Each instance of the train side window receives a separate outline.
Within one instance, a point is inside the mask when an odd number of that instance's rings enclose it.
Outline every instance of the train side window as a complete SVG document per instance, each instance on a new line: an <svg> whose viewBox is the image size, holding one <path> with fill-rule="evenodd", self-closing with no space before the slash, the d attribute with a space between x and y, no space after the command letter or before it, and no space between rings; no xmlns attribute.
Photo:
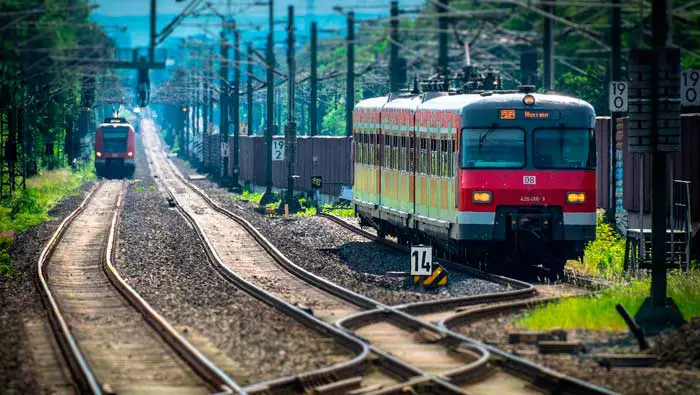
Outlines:
<svg viewBox="0 0 700 395"><path fill-rule="evenodd" d="M418 162L417 171L422 174L426 174L426 167L425 146L425 139L420 137L419 141L419 145Z"/></svg>
<svg viewBox="0 0 700 395"><path fill-rule="evenodd" d="M435 139L430 139L430 169L428 170L430 175L436 175L437 173L437 155L436 148Z"/></svg>
<svg viewBox="0 0 700 395"><path fill-rule="evenodd" d="M448 155L447 139L444 139L440 141L441 147L441 151L440 155L441 161L441 177L445 177L449 176Z"/></svg>
<svg viewBox="0 0 700 395"><path fill-rule="evenodd" d="M452 140L451 158L452 168L452 176L455 176L457 173L457 162L458 158L457 149L457 142L456 140Z"/></svg>
<svg viewBox="0 0 700 395"><path fill-rule="evenodd" d="M452 158L453 156L453 141L454 140L450 139L446 141L446 148L447 146L446 155L446 161L448 169L447 173L447 177L452 177L454 176L453 171L454 171Z"/></svg>
<svg viewBox="0 0 700 395"><path fill-rule="evenodd" d="M408 142L407 151L407 169L410 173L414 171L413 167L415 162L414 161L415 156L414 149L414 137L410 136L408 137L407 138Z"/></svg>
<svg viewBox="0 0 700 395"><path fill-rule="evenodd" d="M400 161L400 170L403 171L407 171L407 141L407 137L402 135L401 140Z"/></svg>
<svg viewBox="0 0 700 395"><path fill-rule="evenodd" d="M359 135L358 148L360 152L359 153L359 162L363 164L367 163L366 162L367 151L366 140L366 133L365 135L364 133Z"/></svg>
<svg viewBox="0 0 700 395"><path fill-rule="evenodd" d="M364 137L365 148L364 149L364 163L368 165L369 165L373 164L371 158L372 160L373 154L373 147L371 143L374 139L374 135L372 134L365 134Z"/></svg>
<svg viewBox="0 0 700 395"><path fill-rule="evenodd" d="M392 164L392 168L396 170L398 170L398 147L399 149L398 142L398 136L393 136L392 153L392 160L393 158Z"/></svg>
<svg viewBox="0 0 700 395"><path fill-rule="evenodd" d="M364 133L359 135L358 147L359 151L359 162L363 164L366 164L367 149L366 142L366 133L365 135Z"/></svg>
<svg viewBox="0 0 700 395"><path fill-rule="evenodd" d="M385 160L384 167L388 169L390 168L391 162L391 153L390 142L391 136L385 136L384 144Z"/></svg>

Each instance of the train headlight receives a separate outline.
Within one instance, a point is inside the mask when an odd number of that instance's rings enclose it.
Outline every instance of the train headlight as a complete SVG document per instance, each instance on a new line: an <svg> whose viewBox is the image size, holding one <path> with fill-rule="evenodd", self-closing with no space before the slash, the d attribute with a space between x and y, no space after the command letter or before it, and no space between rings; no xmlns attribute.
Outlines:
<svg viewBox="0 0 700 395"><path fill-rule="evenodd" d="M571 204L581 204L585 202L585 193L579 192L568 192L567 195L567 202Z"/></svg>
<svg viewBox="0 0 700 395"><path fill-rule="evenodd" d="M535 102L535 97L531 95L526 95L523 99L523 103L528 106L530 106L534 104Z"/></svg>
<svg viewBox="0 0 700 395"><path fill-rule="evenodd" d="M131 157L133 156L133 152L128 152L128 156Z"/></svg>
<svg viewBox="0 0 700 395"><path fill-rule="evenodd" d="M473 191L472 194L472 202L478 204L488 204L492 202L492 192L488 191Z"/></svg>
<svg viewBox="0 0 700 395"><path fill-rule="evenodd" d="M102 153L100 152L96 152L96 156L99 157L103 156L102 155Z"/></svg>

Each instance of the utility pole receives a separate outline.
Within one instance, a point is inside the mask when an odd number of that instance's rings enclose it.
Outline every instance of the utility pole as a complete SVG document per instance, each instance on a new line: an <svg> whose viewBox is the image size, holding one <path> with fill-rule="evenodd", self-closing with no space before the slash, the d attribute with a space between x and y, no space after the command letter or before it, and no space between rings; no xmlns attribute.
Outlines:
<svg viewBox="0 0 700 395"><path fill-rule="evenodd" d="M610 20L611 30L610 36L611 58L609 75L611 81L621 81L622 76L621 63L621 15L620 0L612 0ZM617 205L616 186L617 182L616 178L617 160L617 137L616 139L618 113L614 111L610 112L611 117L610 144L612 151L610 160L611 166L610 178L611 182L609 183L610 187L608 221L612 223L615 219Z"/></svg>
<svg viewBox="0 0 700 395"><path fill-rule="evenodd" d="M439 45L438 64L438 68L440 73L447 77L449 64L448 53L448 37L447 30L449 25L448 14L448 0L438 0L438 4L436 4L438 15L439 13L438 22L438 27L439 31L438 36Z"/></svg>
<svg viewBox="0 0 700 395"><path fill-rule="evenodd" d="M269 0L269 28L267 48L266 71L267 96L266 133L265 137L266 145L266 190L260 202L261 207L276 200L272 191L272 138L274 127L274 75L273 71L275 67L274 50L274 0Z"/></svg>
<svg viewBox="0 0 700 395"><path fill-rule="evenodd" d="M254 135L254 113L253 90L253 48L252 43L248 43L247 54L247 93L247 115L248 135Z"/></svg>
<svg viewBox="0 0 700 395"><path fill-rule="evenodd" d="M390 44L390 88L391 92L399 92L399 58L398 60L399 52L398 42L399 38L399 10L398 1L392 1L390 11L390 35L391 39Z"/></svg>
<svg viewBox="0 0 700 395"><path fill-rule="evenodd" d="M214 65L213 61L214 57L214 51L210 47L209 52L209 60L207 70L207 78L206 78L209 82L207 88L208 90L207 95L209 99L208 104L208 113L209 117L207 121L209 125L213 125L214 115L214 83L213 85L214 77Z"/></svg>
<svg viewBox="0 0 700 395"><path fill-rule="evenodd" d="M233 146L229 153L232 157L233 161L232 188L235 192L240 192L242 189L239 183L239 147L240 125L240 92L241 78L240 69L241 65L240 46L240 32L236 29L234 24L234 72L232 104L233 108L232 114L233 120L233 131L234 135L233 142ZM225 169L229 169L227 165Z"/></svg>
<svg viewBox="0 0 700 395"><path fill-rule="evenodd" d="M229 78L228 65L229 57L228 44L226 39L230 28L228 21L222 19L223 25L220 35L221 54L220 71L220 93L219 97L220 111L220 143L218 148L221 153L221 161L217 163L214 171L216 178L221 178L222 184L226 185L228 176L228 157L226 156L224 147L228 144L229 126L228 106L229 104Z"/></svg>
<svg viewBox="0 0 700 395"><path fill-rule="evenodd" d="M645 143L644 135L649 136L650 146L643 152L651 152L652 172L651 199L652 211L651 297L645 300L635 317L646 333L657 333L668 327L678 327L683 324L684 320L673 300L667 297L667 217L669 181L667 171L667 152L679 152L681 148L680 123L680 103L678 99L680 95L680 51L670 47L670 25L667 0L652 0L652 50L635 53L637 59L632 64L631 73L637 88L651 93L642 93L646 100L635 100L643 108L651 104L651 117L635 108L630 110L630 149L635 142L632 138L638 139ZM651 65L651 74L639 68L638 64ZM645 127L643 118L650 119L650 127ZM637 74L646 73L646 77L640 82ZM642 128L637 128L636 124L642 124ZM643 89L645 85L652 89Z"/></svg>
<svg viewBox="0 0 700 395"><path fill-rule="evenodd" d="M157 0L150 0L150 34L149 57L149 61L152 65L155 61L155 51L157 36L156 28L157 8Z"/></svg>
<svg viewBox="0 0 700 395"><path fill-rule="evenodd" d="M309 114L310 126L310 136L316 136L318 133L318 110L317 106L318 96L318 61L317 57L318 45L317 41L318 37L318 27L316 22L312 22L311 27L311 45L310 96Z"/></svg>
<svg viewBox="0 0 700 395"><path fill-rule="evenodd" d="M203 165L202 170L207 173L211 167L210 159L211 161L210 146L209 141L210 137L209 130L209 111L210 107L209 104L211 99L209 95L209 85L208 72L205 66L211 62L211 57L208 63L202 62L203 70L200 74L202 81L202 120L203 134L202 138L203 144Z"/></svg>
<svg viewBox="0 0 700 395"><path fill-rule="evenodd" d="M286 149L285 158L288 172L287 179L287 195L285 201L288 207L289 212L298 212L301 208L298 201L294 198L294 163L296 159L297 131L297 124L295 120L295 82L296 64L295 60L294 13L294 7L290 5L288 8L288 39L287 43L288 49L287 57L288 67L288 79L287 83L288 89L288 97L287 124L285 130Z"/></svg>
<svg viewBox="0 0 700 395"><path fill-rule="evenodd" d="M554 74L554 20L548 16L544 16L544 38L543 42L544 62L544 76L543 81L545 90L553 90ZM551 4L548 4L543 6L544 11L549 14L555 14L555 6Z"/></svg>
<svg viewBox="0 0 700 395"><path fill-rule="evenodd" d="M352 118L354 106L354 64L355 60L354 45L355 36L354 31L354 12L350 11L347 16L347 75L346 98L346 136L349 137L352 135L353 125Z"/></svg>

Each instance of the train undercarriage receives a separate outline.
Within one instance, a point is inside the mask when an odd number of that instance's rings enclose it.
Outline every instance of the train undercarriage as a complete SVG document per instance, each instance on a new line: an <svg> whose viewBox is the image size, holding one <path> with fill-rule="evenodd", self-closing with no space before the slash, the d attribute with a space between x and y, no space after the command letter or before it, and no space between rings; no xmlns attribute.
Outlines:
<svg viewBox="0 0 700 395"><path fill-rule="evenodd" d="M585 240L562 240L562 232L551 226L551 219L547 214L535 213L506 213L503 218L508 225L500 229L496 226L459 232L443 231L408 218L400 223L370 215L359 208L358 213L361 226L375 228L379 237L394 237L399 244L408 246L413 245L432 245L437 256L464 263L496 272L512 274L525 274L538 268L543 269L553 278L561 274L567 261L582 259ZM461 238L454 238L456 233Z"/></svg>

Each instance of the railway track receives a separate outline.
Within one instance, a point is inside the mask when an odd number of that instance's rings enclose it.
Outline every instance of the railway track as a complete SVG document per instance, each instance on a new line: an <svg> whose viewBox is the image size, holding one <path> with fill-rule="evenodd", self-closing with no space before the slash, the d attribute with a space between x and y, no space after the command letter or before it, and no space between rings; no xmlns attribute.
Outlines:
<svg viewBox="0 0 700 395"><path fill-rule="evenodd" d="M220 371L186 341L142 299L117 273L111 261L124 187L123 181L105 181L97 184L80 206L63 221L41 254L38 264L38 286L54 332L80 393L100 394L119 393L172 393L193 394L224 393L244 393L238 385Z"/></svg>
<svg viewBox="0 0 700 395"><path fill-rule="evenodd" d="M395 393L409 385L421 393L462 393L466 390L483 390L487 393L506 388L522 393L534 393L533 388L572 393L612 393L607 390L562 375L445 329L413 315L419 312L427 312L534 295L536 290L529 284L496 276L492 280L505 282L515 289L497 294L453 298L396 307L388 306L339 286L315 275L292 263L249 223L218 205L197 187L184 178L166 156L154 131L150 129L143 133L153 168L172 202L195 228L214 264L224 276L253 295L294 316L309 326L325 331L351 346L359 346L358 355L354 360L317 372L310 373L317 383L328 382L314 387L329 393L343 393L353 387L357 393ZM262 392L300 381L308 388L309 380L301 375L294 378L246 387L248 392ZM367 363L382 368L378 383L362 383ZM357 341L362 335L373 336L368 344ZM383 327L362 331L369 325L379 325ZM401 353L408 345L412 351ZM338 326L346 330L338 332ZM336 326L329 325L336 320Z"/></svg>

